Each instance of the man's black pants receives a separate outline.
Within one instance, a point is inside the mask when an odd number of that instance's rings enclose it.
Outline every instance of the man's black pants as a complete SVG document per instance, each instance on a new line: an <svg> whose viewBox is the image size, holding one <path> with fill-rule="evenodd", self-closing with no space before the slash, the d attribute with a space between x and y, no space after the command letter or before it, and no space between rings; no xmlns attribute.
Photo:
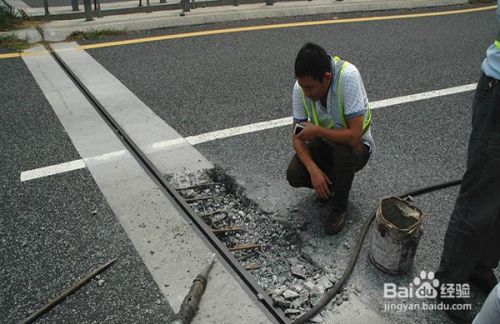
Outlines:
<svg viewBox="0 0 500 324"><path fill-rule="evenodd" d="M349 193L351 188L355 173L365 166L369 158L369 153L367 145L362 145L363 149L361 153L355 153L350 146L338 144L333 145L329 144L319 137L307 144L311 153L311 157L322 171L328 176L332 183L334 193L333 198L333 210L337 212L346 212ZM289 165L287 171L287 178L290 185L294 187L305 187L312 188L310 176L307 170L296 154Z"/></svg>
<svg viewBox="0 0 500 324"><path fill-rule="evenodd" d="M500 256L500 82L483 74L477 87L473 104L472 131L469 142L466 173L464 174L459 194L455 204L444 240L444 247L437 276L443 281L457 283L467 282L472 274L480 276L497 267Z"/></svg>

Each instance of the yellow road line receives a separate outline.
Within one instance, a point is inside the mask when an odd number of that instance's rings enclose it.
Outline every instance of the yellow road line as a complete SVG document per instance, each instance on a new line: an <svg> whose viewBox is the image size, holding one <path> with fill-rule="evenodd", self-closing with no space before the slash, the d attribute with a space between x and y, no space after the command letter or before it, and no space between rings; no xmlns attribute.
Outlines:
<svg viewBox="0 0 500 324"><path fill-rule="evenodd" d="M47 52L45 51L33 51L29 52L11 53L4 54L0 54L0 59L7 58L26 57L30 56L34 56L51 55Z"/></svg>
<svg viewBox="0 0 500 324"><path fill-rule="evenodd" d="M5 54L0 54L0 59L5 59L10 58L21 57L21 53L7 53Z"/></svg>
<svg viewBox="0 0 500 324"><path fill-rule="evenodd" d="M278 29L312 26L335 24L353 23L357 22L378 21L427 17L442 16L468 13L484 11L496 9L497 5L477 8L465 9L448 11L398 15L386 16L380 16L356 18L323 20L319 21L311 21L291 23L253 26L202 31L167 35L152 37L141 38L129 40L109 42L95 44L83 45L78 47L83 50L125 45L159 41L204 36L251 31ZM9 53L5 54L0 54L0 59L20 57L26 55L25 53Z"/></svg>
<svg viewBox="0 0 500 324"><path fill-rule="evenodd" d="M348 23L374 21L378 21L400 19L441 16L477 12L491 10L496 8L496 4L495 6L490 6L477 8L456 10L451 11L410 14L356 18L344 19L339 19L316 21L311 21L292 23L265 25L223 29L184 33L143 38L86 45L81 45L80 49L91 49L107 47L142 43L185 38L213 35L261 30L280 29L298 27Z"/></svg>

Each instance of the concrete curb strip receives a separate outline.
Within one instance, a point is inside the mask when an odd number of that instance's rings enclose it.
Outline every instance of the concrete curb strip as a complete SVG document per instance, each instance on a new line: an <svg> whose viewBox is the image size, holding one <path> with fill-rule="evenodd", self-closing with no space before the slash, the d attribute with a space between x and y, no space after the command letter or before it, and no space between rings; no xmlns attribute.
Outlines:
<svg viewBox="0 0 500 324"><path fill-rule="evenodd" d="M0 37L10 36L14 36L19 39L24 39L28 41L29 43L34 44L39 42L43 40L39 32L34 28L30 28L28 29L24 29L6 32L0 32Z"/></svg>

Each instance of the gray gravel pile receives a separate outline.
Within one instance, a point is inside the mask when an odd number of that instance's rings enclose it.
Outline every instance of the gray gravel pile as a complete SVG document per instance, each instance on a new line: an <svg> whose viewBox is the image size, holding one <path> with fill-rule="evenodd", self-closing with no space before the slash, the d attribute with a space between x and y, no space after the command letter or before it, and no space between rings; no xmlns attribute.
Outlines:
<svg viewBox="0 0 500 324"><path fill-rule="evenodd" d="M220 240L229 248L253 245L253 248L234 251L234 256L256 279L259 285L269 293L275 305L282 309L287 316L293 319L305 312L320 300L328 289L332 288L338 277L329 269L322 268L313 262L309 256L313 247L309 244L304 244L302 240L303 234L299 228L281 221L277 218L275 214L263 211L252 201L245 197L243 189L231 179L218 171L209 182L216 181L213 185L178 191L186 199L201 197L210 197L210 199L197 200L190 204L191 208L214 230L227 229L242 229L240 230L216 234ZM335 298L335 304L339 305L350 298L346 290ZM177 188L185 188L192 185L183 180L184 185ZM316 316L313 322L321 322L321 316Z"/></svg>

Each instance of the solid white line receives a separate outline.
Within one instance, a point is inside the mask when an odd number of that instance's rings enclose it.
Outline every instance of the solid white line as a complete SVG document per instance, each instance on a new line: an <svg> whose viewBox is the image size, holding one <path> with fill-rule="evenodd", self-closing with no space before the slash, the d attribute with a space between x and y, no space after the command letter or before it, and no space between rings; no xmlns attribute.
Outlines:
<svg viewBox="0 0 500 324"><path fill-rule="evenodd" d="M221 130L193 136L186 138L190 144L194 145L219 139L255 132L263 130L275 128L284 126L292 124L292 117L286 117L278 119L262 122Z"/></svg>
<svg viewBox="0 0 500 324"><path fill-rule="evenodd" d="M49 166L27 171L22 172L20 177L20 181L22 182L44 177L57 174L79 169L86 168L84 161L80 159L81 160L76 160L64 163Z"/></svg>
<svg viewBox="0 0 500 324"><path fill-rule="evenodd" d="M88 161L92 160L97 161L105 161L120 157L124 155L129 151L125 150L120 150L118 151L112 152L93 157L85 158L84 161Z"/></svg>
<svg viewBox="0 0 500 324"><path fill-rule="evenodd" d="M283 118L262 122L231 128L226 129L183 138L172 139L152 144L153 150L158 150L174 146L180 144L186 144L194 145L215 140L259 131L274 128L288 125L292 123L292 118L290 117Z"/></svg>
<svg viewBox="0 0 500 324"><path fill-rule="evenodd" d="M80 169L86 168L85 162L91 160L100 161L104 161L119 157L125 155L127 151L125 150L118 151L112 152L97 156L84 159L73 160L73 161L63 163L21 172L20 181L22 182L44 177L48 176Z"/></svg>
<svg viewBox="0 0 500 324"><path fill-rule="evenodd" d="M292 116L278 119L250 124L202 134L159 142L152 144L153 151L161 150L172 147L176 145L185 144L195 145L207 142L230 137L284 126L292 124ZM375 109L439 97L471 91L476 89L477 83L473 83L467 85L415 94L377 101L371 103L371 109ZM84 161L83 159L73 161L27 171L21 172L21 181L25 181L83 168L86 168ZM91 159L101 161L122 156L127 151L121 150L122 151L113 152L85 159L86 161Z"/></svg>
<svg viewBox="0 0 500 324"><path fill-rule="evenodd" d="M374 109L396 105L428 99L449 95L471 91L476 89L477 83L473 83L471 84L456 87L439 90L431 91L422 93L382 100L371 103L370 108Z"/></svg>

